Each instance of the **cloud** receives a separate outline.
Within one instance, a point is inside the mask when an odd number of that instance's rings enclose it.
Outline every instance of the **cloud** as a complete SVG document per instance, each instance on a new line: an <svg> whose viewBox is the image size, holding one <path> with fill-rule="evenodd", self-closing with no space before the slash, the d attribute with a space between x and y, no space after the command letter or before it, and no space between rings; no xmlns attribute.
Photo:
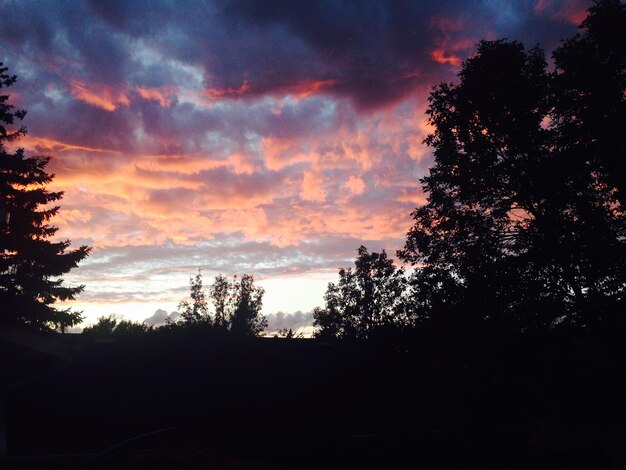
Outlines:
<svg viewBox="0 0 626 470"><path fill-rule="evenodd" d="M472 44L480 38L501 36L552 39L552 44L566 35L563 21L577 23L583 16L588 2L581 0L527 0L516 2L485 0L468 4L462 0L449 0L437 3L402 0L376 0L365 5L355 0L338 3L319 0L297 5L287 0L277 0L267 4L249 0L234 0L227 3L192 0L182 9L169 2L133 2L131 6L117 2L73 2L45 5L26 0L5 5L0 36L15 55L44 69L66 83L75 82L75 96L91 100L92 104L109 108L125 102L117 86L128 84L148 99L146 93L177 82L177 76L192 73L204 88L198 92L210 101L232 98L291 95L298 98L321 94L350 98L358 108L365 110L395 103L445 73L440 66L457 65L471 50ZM79 88L98 83L100 93Z"/></svg>
<svg viewBox="0 0 626 470"><path fill-rule="evenodd" d="M366 185L361 177L355 176L350 176L346 182L346 186L353 194L358 195L362 195L365 190Z"/></svg>
<svg viewBox="0 0 626 470"><path fill-rule="evenodd" d="M154 87L147 87L137 86L137 92L143 99L147 100L156 101L161 107L166 108L170 108L172 101L172 96L176 95L176 90L172 88L168 89L162 89Z"/></svg>
<svg viewBox="0 0 626 470"><path fill-rule="evenodd" d="M70 83L72 96L84 102L101 108L107 111L115 111L119 105L127 105L131 102L123 89L116 90L106 85L93 85L84 83L78 80L72 80Z"/></svg>
<svg viewBox="0 0 626 470"><path fill-rule="evenodd" d="M267 315L268 326L265 331L266 334L270 335L281 330L292 330L296 335L301 332L305 333L309 333L313 325L313 317L312 312L307 312L297 311L292 313L279 312Z"/></svg>
<svg viewBox="0 0 626 470"><path fill-rule="evenodd" d="M310 2L233 0L228 2L189 0L183 9L173 1L102 2L98 1L38 2L3 2L0 17L0 58L19 79L10 92L15 104L28 110L28 136L19 142L28 152L55 155L48 168L57 175L50 189L65 191L58 218L59 236L95 246L94 252L67 279L86 284L85 303L146 303L146 297L176 303L187 287L187 276L201 265L213 272L258 274L261 278L332 271L352 259L359 244L391 252L402 246L413 208L426 201L419 184L433 158L423 139L432 130L424 118L429 90L438 82L454 80L462 61L471 54L478 39L505 37L543 46L549 51L572 33L588 2L577 0L500 0L420 2L406 0L342 1L315 0Z"/></svg>
<svg viewBox="0 0 626 470"><path fill-rule="evenodd" d="M452 65L456 67L460 66L463 60L458 56L452 54L450 55L443 49L434 49L431 53L433 60L441 64L448 64Z"/></svg>
<svg viewBox="0 0 626 470"><path fill-rule="evenodd" d="M304 173L302 183L301 198L308 201L322 202L326 199L326 194L324 187L323 174L314 172L308 171Z"/></svg>
<svg viewBox="0 0 626 470"><path fill-rule="evenodd" d="M149 327L157 327L165 325L168 320L172 322L176 321L180 315L179 312L176 311L169 313L162 309L157 309L151 316L146 318L143 322Z"/></svg>
<svg viewBox="0 0 626 470"><path fill-rule="evenodd" d="M590 5L588 1L582 0L538 0L533 8L534 12L541 16L548 16L556 20L564 20L569 22L574 25L578 26L584 19L587 13L587 9Z"/></svg>

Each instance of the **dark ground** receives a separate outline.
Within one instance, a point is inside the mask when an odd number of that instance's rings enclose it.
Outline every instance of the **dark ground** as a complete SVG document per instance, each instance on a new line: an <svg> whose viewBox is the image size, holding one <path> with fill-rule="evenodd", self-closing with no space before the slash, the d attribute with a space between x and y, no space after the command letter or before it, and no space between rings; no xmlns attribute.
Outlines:
<svg viewBox="0 0 626 470"><path fill-rule="evenodd" d="M590 340L502 341L497 346L476 341L444 350L437 341L424 341L411 348L328 344L302 339L254 339L237 341L226 338L155 334L104 342L67 334L64 340L73 350L71 361L41 361L41 368L55 371L8 390L7 413L8 459L0 460L0 468L151 468L397 468L626 469L626 370L619 340L609 345Z"/></svg>

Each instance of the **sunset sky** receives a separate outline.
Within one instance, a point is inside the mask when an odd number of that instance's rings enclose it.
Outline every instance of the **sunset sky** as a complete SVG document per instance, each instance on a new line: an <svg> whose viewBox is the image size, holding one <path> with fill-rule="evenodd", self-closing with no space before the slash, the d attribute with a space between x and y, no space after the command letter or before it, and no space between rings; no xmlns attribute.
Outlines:
<svg viewBox="0 0 626 470"><path fill-rule="evenodd" d="M462 60L472 54L479 39L515 38L530 47L539 43L548 53L573 34L591 2L580 0L292 1L60 1L0 0L0 59L19 80L9 91L12 103L29 111L25 121L29 134L18 143L32 154L54 155L49 170L57 175L51 189L66 191L56 223L60 237L93 247L93 253L65 278L71 284L87 284L76 305L90 324L100 315L116 313L141 322L159 309L171 312L188 292L188 279L201 267L207 285L215 274L251 274L266 291L263 311L274 328L306 325L313 307L322 304L326 283L337 279L337 268L352 265L358 245L395 254L411 224L410 211L425 201L418 181L431 164L430 150L421 143L428 129L424 114L430 88L439 82L454 80Z"/></svg>

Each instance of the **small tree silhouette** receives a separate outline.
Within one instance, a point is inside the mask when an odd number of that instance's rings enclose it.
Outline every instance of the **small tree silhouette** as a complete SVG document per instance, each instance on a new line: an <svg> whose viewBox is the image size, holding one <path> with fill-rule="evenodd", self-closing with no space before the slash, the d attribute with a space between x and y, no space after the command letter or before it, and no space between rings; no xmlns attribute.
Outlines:
<svg viewBox="0 0 626 470"><path fill-rule="evenodd" d="M403 268L396 268L392 260L388 259L384 249L379 253L369 253L366 247L362 246L358 249L358 255L355 261L355 269L339 269L339 283L329 283L324 299L326 304L324 308L316 308L313 313L314 325L319 327L317 338L351 338L365 340L389 331L401 329L409 325L412 321L407 294L408 283Z"/></svg>
<svg viewBox="0 0 626 470"><path fill-rule="evenodd" d="M262 306L262 300L264 293L263 288L254 285L254 279L252 275L245 274L239 279L235 275L232 285L233 310L230 319L230 330L233 335L240 336L255 336L264 330L268 326L267 319L260 313Z"/></svg>
<svg viewBox="0 0 626 470"><path fill-rule="evenodd" d="M226 277L222 275L216 275L213 283L210 287L209 295L215 308L214 321L214 327L219 331L226 332L229 328L229 305L231 301L231 286Z"/></svg>
<svg viewBox="0 0 626 470"><path fill-rule="evenodd" d="M179 303L178 308L180 314L180 318L183 324L189 326L199 325L203 324L209 326L213 324L210 316L202 279L201 271L199 268L197 274L190 278L190 292L191 302L184 300Z"/></svg>

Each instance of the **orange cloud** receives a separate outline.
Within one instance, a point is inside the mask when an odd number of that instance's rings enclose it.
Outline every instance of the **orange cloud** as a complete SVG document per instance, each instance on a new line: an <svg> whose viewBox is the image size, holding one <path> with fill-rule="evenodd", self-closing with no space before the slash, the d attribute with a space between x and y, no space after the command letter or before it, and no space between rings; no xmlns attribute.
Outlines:
<svg viewBox="0 0 626 470"><path fill-rule="evenodd" d="M359 195L364 193L365 189L365 183L361 177L350 176L348 180L344 186L351 191L355 195Z"/></svg>
<svg viewBox="0 0 626 470"><path fill-rule="evenodd" d="M427 203L427 199L421 189L416 186L416 187L412 189L404 188L401 190L400 195L396 197L396 201L410 203L416 206L421 205Z"/></svg>
<svg viewBox="0 0 626 470"><path fill-rule="evenodd" d="M461 58L457 56L452 54L448 55L444 49L438 48L431 51L431 56L433 60L441 64L449 64L459 68L462 62Z"/></svg>
<svg viewBox="0 0 626 470"><path fill-rule="evenodd" d="M195 157L191 157L187 155L171 154L153 154L147 153L136 157L134 161L135 168L148 171L175 172L182 175L188 175L197 173L202 170L214 169L223 166L229 165L230 161L219 159L215 159L205 155Z"/></svg>
<svg viewBox="0 0 626 470"><path fill-rule="evenodd" d="M34 137L27 135L19 140L14 147L21 147L31 151L45 153L50 152L59 153L57 152L75 151L98 152L96 153L108 152L109 150L105 149L82 146L75 145L58 141L53 139Z"/></svg>
<svg viewBox="0 0 626 470"><path fill-rule="evenodd" d="M57 176L51 188L65 190L61 214L55 221L62 235L78 243L89 243L103 250L107 247L157 245L171 243L190 245L228 235L239 234L246 240L282 247L302 245L303 240L314 240L330 236L377 240L387 239L402 240L410 223L409 212L422 201L410 162L421 161L429 154L421 141L428 128L424 122L423 105L416 102L410 110L406 106L386 109L364 119L357 128L349 121L342 125L325 127L321 133L284 137L260 136L254 147L238 147L229 153L220 151L218 158L212 155L152 154L148 139L145 153L141 153L142 144L127 154L76 146L53 140L31 140L29 146L44 145L58 153L51 165ZM353 197L369 191L385 193L387 198L382 204L363 203ZM365 181L373 181L372 187L366 187Z"/></svg>
<svg viewBox="0 0 626 470"><path fill-rule="evenodd" d="M463 33L465 25L461 19L438 16L434 16L430 22L430 29L433 30L433 36L435 47L430 53L432 59L436 62L442 64L448 64L458 68L461 64L463 59L457 54L460 52L466 52L473 47L476 41Z"/></svg>
<svg viewBox="0 0 626 470"><path fill-rule="evenodd" d="M272 170L279 170L295 163L311 160L310 152L303 146L301 142L289 139L282 139L270 137L261 137L261 147L265 158L265 162L268 168Z"/></svg>
<svg viewBox="0 0 626 470"><path fill-rule="evenodd" d="M130 102L126 94L125 90L117 90L107 85L95 85L87 84L81 81L76 80L72 80L70 84L72 96L88 104L99 107L107 111L115 111L120 104L129 105Z"/></svg>
<svg viewBox="0 0 626 470"><path fill-rule="evenodd" d="M303 177L302 184L302 189L300 194L302 198L309 201L322 202L326 199L326 192L324 189L324 185L323 176L319 173L311 171L306 171Z"/></svg>
<svg viewBox="0 0 626 470"><path fill-rule="evenodd" d="M246 94L250 91L249 81L245 80L239 87L215 88L211 88L204 91L205 96L211 99L232 98Z"/></svg>
<svg viewBox="0 0 626 470"><path fill-rule="evenodd" d="M70 224L84 224L90 222L92 218L91 212L85 210L75 209L65 209L58 213L55 219L55 224L69 225Z"/></svg>
<svg viewBox="0 0 626 470"><path fill-rule="evenodd" d="M146 88L137 86L137 90L138 94L144 99L158 102L161 107L166 108L170 107L171 103L170 96L174 95L176 91L173 87L157 88Z"/></svg>
<svg viewBox="0 0 626 470"><path fill-rule="evenodd" d="M278 94L285 95L283 94L291 95L297 98L302 99L318 94L322 89L327 88L336 84L336 80L305 80L289 85L278 90Z"/></svg>

